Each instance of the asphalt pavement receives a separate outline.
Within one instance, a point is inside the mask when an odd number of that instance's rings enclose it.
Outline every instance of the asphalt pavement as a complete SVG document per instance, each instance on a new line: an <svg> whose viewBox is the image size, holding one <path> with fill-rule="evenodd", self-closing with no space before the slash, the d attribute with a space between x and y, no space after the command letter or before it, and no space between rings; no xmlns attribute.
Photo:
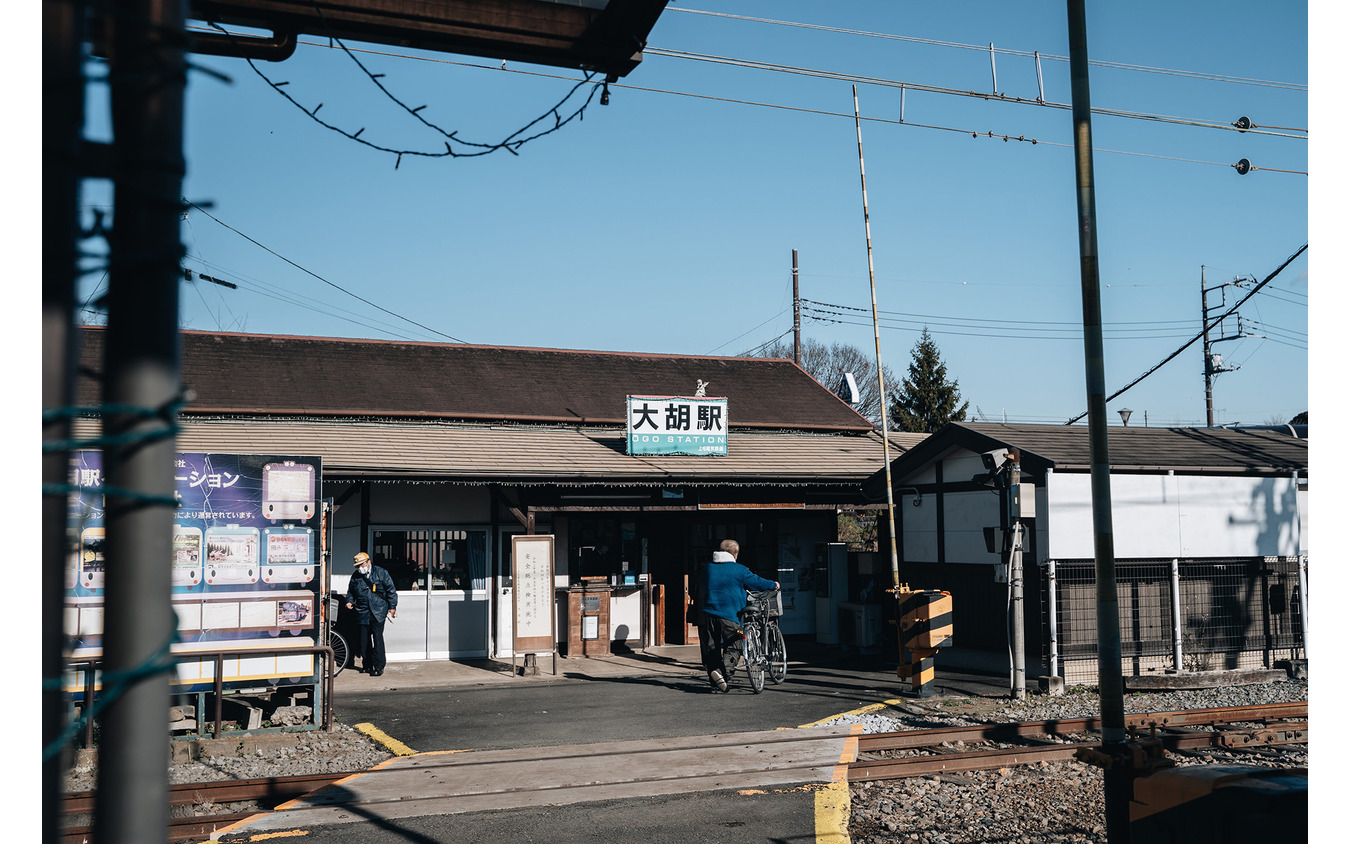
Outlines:
<svg viewBox="0 0 1350 844"><path fill-rule="evenodd" d="M838 743L819 747L804 769L793 775L774 775L745 756L750 739L785 729L784 738L847 733L849 728L818 726L840 715L906 705L908 686L885 655L790 640L787 679L755 695L741 672L732 678L729 694L712 693L700 664L696 644L620 652L609 657L538 659L538 674L521 676L521 660L460 660L390 663L380 678L347 669L335 681L334 714L342 723L367 725L405 756L345 787L354 797L364 789L368 798L383 776L402 790L372 804L330 795L321 811L295 812L293 825L276 816L254 825L253 833L302 830L322 841L394 844L451 840L564 844L579 841L840 842L837 831L847 818L847 789L840 781ZM936 697L1007 697L1006 678L944 673L939 665ZM393 778L396 768L423 766L427 787L446 778L451 767L467 762L482 775L434 800ZM531 777L529 761L508 775L488 763L511 760L513 750L524 759L550 760ZM641 760L677 746L693 750L654 766ZM716 737L705 750L697 737ZM685 779L677 788L666 780Z"/></svg>

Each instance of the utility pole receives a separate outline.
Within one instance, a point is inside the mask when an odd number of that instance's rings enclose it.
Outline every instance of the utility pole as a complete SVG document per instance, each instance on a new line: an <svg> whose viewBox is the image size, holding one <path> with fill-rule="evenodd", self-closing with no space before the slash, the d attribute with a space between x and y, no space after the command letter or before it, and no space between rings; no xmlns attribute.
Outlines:
<svg viewBox="0 0 1350 844"><path fill-rule="evenodd" d="M871 294L878 387L881 417L881 427L887 503L888 528L892 583L898 602L900 586L894 512L894 496L892 484L888 432L888 413L882 364L875 280L864 164L860 118L856 83L853 87L853 93L860 173L864 223Z"/></svg>
<svg viewBox="0 0 1350 844"><path fill-rule="evenodd" d="M802 361L801 350L801 332L798 264L798 255L797 250L793 248L792 253L793 308L794 356L794 361L799 367Z"/></svg>
<svg viewBox="0 0 1350 844"><path fill-rule="evenodd" d="M1207 427L1214 427L1215 423L1213 407L1213 381L1216 375L1223 372L1235 371L1240 367L1223 365L1221 357L1215 355L1212 350L1212 343L1241 339L1245 334L1242 329L1241 319L1238 315L1238 334L1230 336L1220 336L1211 341L1209 313L1214 310L1221 310L1226 307L1226 288L1230 286L1244 287L1246 280L1238 279L1210 288L1206 287L1205 268L1202 264L1201 271L1202 317L1202 348L1204 359L1204 372ZM1208 305L1208 293L1216 290L1221 291L1221 303L1212 308ZM1222 335L1222 323L1220 323L1220 334Z"/></svg>
<svg viewBox="0 0 1350 844"><path fill-rule="evenodd" d="M1023 504L1020 474L1020 450L1010 449L1011 460L1009 468L1007 496L1009 521L1012 529L1012 540L1008 571L1012 610L1012 634L1013 668L1012 697L1017 700L1024 700L1026 696L1026 669L1024 623L1023 531L1021 517Z"/></svg>
<svg viewBox="0 0 1350 844"><path fill-rule="evenodd" d="M1100 752L1104 758L1104 794L1107 837L1110 844L1126 844L1130 841L1129 806L1132 794L1132 775L1124 710L1120 628L1113 537L1099 259L1095 205L1095 190L1085 0L1067 0L1079 248L1084 332L1085 377L1089 420L1090 476L1096 582L1096 629L1098 649L1098 682L1102 723Z"/></svg>

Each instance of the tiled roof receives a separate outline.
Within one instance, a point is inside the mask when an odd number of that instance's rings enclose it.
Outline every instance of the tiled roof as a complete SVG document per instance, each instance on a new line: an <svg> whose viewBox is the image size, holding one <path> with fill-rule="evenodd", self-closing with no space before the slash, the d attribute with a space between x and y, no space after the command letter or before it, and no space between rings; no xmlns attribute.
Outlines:
<svg viewBox="0 0 1350 844"><path fill-rule="evenodd" d="M1185 473L1272 474L1308 470L1308 442L1304 428L1300 437L1285 427L1213 428L1110 427L1107 448L1111 470L1151 471L1173 471ZM1091 465L1089 430L1086 425L1027 425L967 422L950 424L891 463L893 476L915 471L955 447L981 452L1003 447L1020 449L1023 471L1042 472L1046 467L1058 470L1087 470Z"/></svg>
<svg viewBox="0 0 1350 844"><path fill-rule="evenodd" d="M184 452L296 454L321 456L325 478L413 478L470 483L599 483L609 485L857 485L884 465L881 435L819 434L759 431L731 431L727 457L626 455L624 429L535 425L499 426L418 422L355 422L331 420L266 421L250 420L191 420L184 422L175 447ZM890 435L892 455L922 438L918 435ZM77 438L98 435L96 420L79 420L74 428Z"/></svg>
<svg viewBox="0 0 1350 844"><path fill-rule="evenodd" d="M703 357L186 331L182 335L182 383L196 394L186 414L460 420L625 425L627 395L693 396L699 380L707 382L707 396L727 398L730 428L869 432L870 423L791 361L759 358ZM102 371L103 328L87 327L82 330L82 369L77 400L84 406L100 403L97 373Z"/></svg>

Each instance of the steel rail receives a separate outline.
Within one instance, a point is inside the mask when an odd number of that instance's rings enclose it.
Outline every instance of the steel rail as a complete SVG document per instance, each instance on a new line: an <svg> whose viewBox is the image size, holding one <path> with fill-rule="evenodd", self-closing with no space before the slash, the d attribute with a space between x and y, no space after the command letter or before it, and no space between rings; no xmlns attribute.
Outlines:
<svg viewBox="0 0 1350 844"><path fill-rule="evenodd" d="M311 793L346 777L355 775L359 772L352 772L303 775L242 780L226 780L170 785L169 806L179 806L206 803L223 803L249 801L270 801L281 802ZM63 799L63 810L68 815L93 812L95 791L69 792Z"/></svg>
<svg viewBox="0 0 1350 844"><path fill-rule="evenodd" d="M223 804L241 802L256 802L260 806L250 811L239 813L176 817L169 818L168 844L207 840L216 830L253 816L288 800L299 798L320 790L344 778L361 772L344 772L242 780L228 780L170 785L169 806L176 807L204 804ZM94 810L94 792L78 792L64 795L62 808L66 818L91 814ZM89 844L92 840L92 827L65 827L62 840L71 844Z"/></svg>
<svg viewBox="0 0 1350 844"><path fill-rule="evenodd" d="M931 746L947 741L1008 741L1032 736L1065 735L1099 731L1102 723L1099 715L1080 718L1022 722L992 723L965 726L945 727L863 735L859 741L859 752L870 752ZM1126 716L1126 728L1196 726L1211 726L1223 724L1306 718L1308 714L1306 701L1263 705L1196 710L1130 714Z"/></svg>
<svg viewBox="0 0 1350 844"><path fill-rule="evenodd" d="M1100 726L1100 717L929 729L860 736L859 754L902 749L940 748L936 753L888 759L861 759L848 765L847 779L850 783L979 770L1072 759L1079 749L1097 749L1099 741L1048 743L960 752L949 751L942 743L962 742L1040 740L1047 736L1077 734L1096 731ZM1135 714L1127 717L1128 727L1149 729L1165 750L1176 752L1209 748L1242 749L1308 742L1309 728L1306 720L1307 702L1202 710ZM1260 727L1246 729L1230 726L1239 723L1260 723Z"/></svg>
<svg viewBox="0 0 1350 844"><path fill-rule="evenodd" d="M849 763L847 771L847 782L872 781L959 772L991 769L1073 759L1079 749L1099 749L1100 741L1065 743L905 757L895 759L865 760ZM1166 750L1175 752L1219 747L1234 749L1252 747L1243 737L1224 733L1187 730L1163 733L1156 736ZM1290 743L1306 743L1309 735L1304 724L1302 729L1293 729L1279 732L1280 741L1273 740L1277 735L1271 731L1254 731L1244 736L1263 746Z"/></svg>

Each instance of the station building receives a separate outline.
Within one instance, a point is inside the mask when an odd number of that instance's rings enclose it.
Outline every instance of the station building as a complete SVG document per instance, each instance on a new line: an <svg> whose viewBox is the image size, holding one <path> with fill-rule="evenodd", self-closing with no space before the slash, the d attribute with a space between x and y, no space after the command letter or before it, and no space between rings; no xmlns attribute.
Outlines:
<svg viewBox="0 0 1350 844"><path fill-rule="evenodd" d="M181 452L290 454L321 457L323 497L332 502L329 555L334 590L343 590L356 552L367 551L392 575L399 592L399 618L385 629L390 660L512 657L512 536L543 533L554 537L557 642L566 654L568 592L583 585L606 589L606 629L598 634L615 648L697 642L697 632L686 616L691 579L725 537L739 540L743 564L784 586L783 632L838 640L836 604L849 596L818 584L822 548L838 539L838 510L884 507L884 496L868 498L861 483L884 465L883 441L870 422L789 360L689 356L183 331L181 373L190 400L181 413L177 447ZM723 398L727 425L724 455L628 453L629 396ZM81 332L80 405L98 405L105 330L86 326ZM923 437L890 435L893 456Z"/></svg>
<svg viewBox="0 0 1350 844"><path fill-rule="evenodd" d="M1169 672L1259 668L1306 659L1305 625L1308 589L1308 435L1306 426L1220 428L1111 427L1108 438L1112 523L1124 677L1129 678ZM1097 682L1096 582L1088 426L952 423L891 461L901 578L915 588L952 592L954 645L938 655L937 666L999 672L1011 669L1010 530L1016 520L1023 526L1024 637L1029 685L1039 676L1061 677L1068 685ZM1006 475L994 479L984 455L1020 454L1021 516L1015 519ZM885 473L877 473L864 487L873 496L885 493Z"/></svg>

